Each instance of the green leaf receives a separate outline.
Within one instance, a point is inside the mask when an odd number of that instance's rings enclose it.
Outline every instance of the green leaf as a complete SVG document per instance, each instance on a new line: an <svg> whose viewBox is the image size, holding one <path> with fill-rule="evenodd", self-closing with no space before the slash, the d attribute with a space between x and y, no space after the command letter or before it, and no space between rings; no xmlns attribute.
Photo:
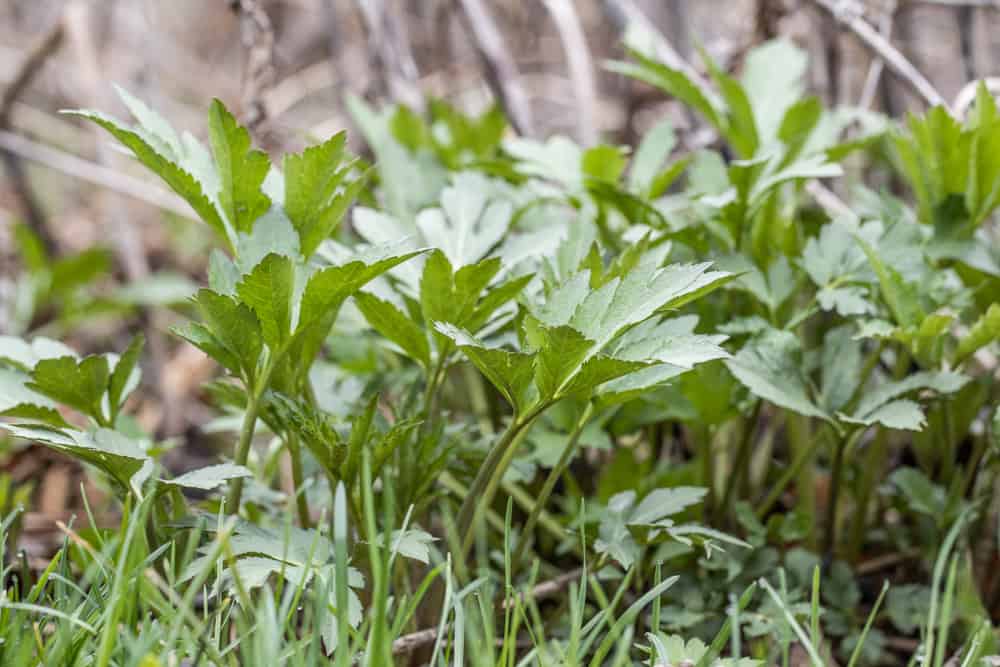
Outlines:
<svg viewBox="0 0 1000 667"><path fill-rule="evenodd" d="M454 267L462 267L479 262L497 246L507 233L513 216L513 208L510 201L498 197L495 184L481 174L473 172L462 172L452 176L452 183L441 192L439 208L426 208L417 215L416 224L428 245L439 248Z"/></svg>
<svg viewBox="0 0 1000 667"><path fill-rule="evenodd" d="M859 238L859 242L865 253L878 279L882 295L897 324L907 327L919 324L924 318L925 314L920 304L917 285L905 281L898 271L893 267L884 263L872 246Z"/></svg>
<svg viewBox="0 0 1000 667"><path fill-rule="evenodd" d="M272 351L280 349L284 345L291 333L291 329L295 275L295 266L289 257L272 253L264 258L236 287L237 292L242 301L253 310L257 317L264 340Z"/></svg>
<svg viewBox="0 0 1000 667"><path fill-rule="evenodd" d="M861 416L847 417L841 417L845 421L869 426L878 423L888 428L917 431L921 431L927 423L920 405L913 401L904 399L888 402Z"/></svg>
<svg viewBox="0 0 1000 667"><path fill-rule="evenodd" d="M409 528L405 530L393 531L389 547L392 552L428 565L430 558L429 545L437 539L424 530Z"/></svg>
<svg viewBox="0 0 1000 667"><path fill-rule="evenodd" d="M239 125L220 100L214 98L209 111L209 137L220 180L219 202L234 230L241 232L250 232L256 220L270 208L270 199L260 190L270 167L270 161L265 153L251 149L251 139L248 131Z"/></svg>
<svg viewBox="0 0 1000 667"><path fill-rule="evenodd" d="M59 413L57 404L49 398L28 388L29 377L21 372L0 368L0 416L16 418L22 420L35 421L59 428L69 426Z"/></svg>
<svg viewBox="0 0 1000 667"><path fill-rule="evenodd" d="M532 318L525 323L526 338L531 346L538 350L535 366L535 383L541 395L547 398L555 396L563 387L564 383L580 369L582 364L594 348L596 344L571 327L567 326L548 327Z"/></svg>
<svg viewBox="0 0 1000 667"><path fill-rule="evenodd" d="M131 489L138 494L143 475L151 462L147 454L131 440L116 431L104 428L91 432L85 432L69 429L64 430L42 426L15 425L0 423L0 429L5 429L15 437L31 441L36 441L68 454L84 462L103 470L126 489Z"/></svg>
<svg viewBox="0 0 1000 667"><path fill-rule="evenodd" d="M1000 338L1000 304L992 303L988 309L973 325L968 332L959 342L952 356L952 365L958 366L978 350Z"/></svg>
<svg viewBox="0 0 1000 667"><path fill-rule="evenodd" d="M901 380L884 382L872 390L865 393L860 401L854 414L854 418L862 418L873 413L877 409L892 400L918 390L930 389L940 394L948 394L957 392L969 382L970 378L962 374L950 371L923 371L912 374Z"/></svg>
<svg viewBox="0 0 1000 667"><path fill-rule="evenodd" d="M600 181L613 184L617 183L627 164L626 155L621 147L603 144L586 149L582 154L580 168L582 173L588 177Z"/></svg>
<svg viewBox="0 0 1000 667"><path fill-rule="evenodd" d="M629 54L637 63L619 62L611 62L606 65L608 70L637 79L656 87L702 114L716 130L724 132L726 127L719 112L712 92L701 88L680 71L673 69L646 56L636 50L630 49Z"/></svg>
<svg viewBox="0 0 1000 667"><path fill-rule="evenodd" d="M742 87L746 92L749 104L752 108L761 144L766 145L774 141L780 134L792 108L804 92L804 79L808 64L808 55L787 39L776 39L755 47L748 53L741 78Z"/></svg>
<svg viewBox="0 0 1000 667"><path fill-rule="evenodd" d="M89 356L79 361L73 357L65 356L52 359L42 359L35 366L31 374L32 381L27 384L29 388L45 395L60 403L73 408L93 418L99 423L104 423L105 419L102 407L102 400L108 387L109 375L108 360L103 356Z"/></svg>
<svg viewBox="0 0 1000 667"><path fill-rule="evenodd" d="M190 471L172 479L160 480L166 484L187 488L203 490L210 490L221 486L230 480L240 478L252 478L252 473L246 467L229 463L224 463L205 467Z"/></svg>
<svg viewBox="0 0 1000 667"><path fill-rule="evenodd" d="M422 328L390 302L365 292L360 292L354 295L354 301L370 325L383 336L397 345L406 354L426 368L430 367L430 353L427 338Z"/></svg>
<svg viewBox="0 0 1000 667"><path fill-rule="evenodd" d="M820 391L820 402L825 411L832 414L843 407L852 397L861 379L862 353L861 344L853 335L851 324L845 324L828 331L824 338L822 350L822 381Z"/></svg>
<svg viewBox="0 0 1000 667"><path fill-rule="evenodd" d="M633 158L630 163L628 180L629 190L648 195L658 172L676 145L676 135L672 123L667 119L663 119L651 128L644 136Z"/></svg>
<svg viewBox="0 0 1000 667"><path fill-rule="evenodd" d="M173 146L155 138L147 132L133 129L110 117L96 111L78 110L66 112L92 121L105 129L129 149L141 163L156 174L175 192L188 202L201 219L208 224L232 246L234 242L234 233L220 214L220 210L212 199L216 194L214 179L219 178L213 172L210 177L204 171L194 169L190 152L194 147L190 144L184 147L187 153L183 156L173 152L180 146L179 142Z"/></svg>
<svg viewBox="0 0 1000 667"><path fill-rule="evenodd" d="M55 358L65 356L78 357L75 351L59 341L40 336L36 336L29 342L14 336L0 336L0 362L7 362L28 373L41 359Z"/></svg>
<svg viewBox="0 0 1000 667"><path fill-rule="evenodd" d="M144 336L140 333L133 338L125 352L114 366L108 385L108 401L112 412L111 421L113 424L121 406L124 401L139 383L139 375L137 364L143 348L145 340Z"/></svg>
<svg viewBox="0 0 1000 667"><path fill-rule="evenodd" d="M436 330L454 342L480 371L504 396L516 410L521 410L526 404L525 388L530 385L534 369L534 355L489 346L478 340L468 333L451 324L438 322L434 325Z"/></svg>
<svg viewBox="0 0 1000 667"><path fill-rule="evenodd" d="M655 489L645 496L628 518L628 523L632 525L652 525L664 518L678 514L690 507L699 504L704 498L707 493L707 489L699 487L680 487Z"/></svg>
<svg viewBox="0 0 1000 667"><path fill-rule="evenodd" d="M750 341L732 358L724 362L731 373L756 396L802 415L830 420L829 415L812 400L808 383L802 371L802 355L799 340L790 332L771 329Z"/></svg>
<svg viewBox="0 0 1000 667"><path fill-rule="evenodd" d="M253 377L262 348L262 327L257 317L249 307L233 298L203 289L194 297L205 326L193 325L182 335L237 375L242 371L246 377Z"/></svg>
<svg viewBox="0 0 1000 667"><path fill-rule="evenodd" d="M322 144L308 148L303 153L286 155L284 161L285 210L300 238L302 256L309 257L324 239L328 238L333 230L341 221L347 209L357 196L364 184L363 178L348 182L348 177L356 164L355 160L345 161L346 132L340 132Z"/></svg>
<svg viewBox="0 0 1000 667"><path fill-rule="evenodd" d="M332 313L336 313L345 300L374 278L424 252L420 250L395 254L400 248L393 244L374 249L366 255L359 255L356 259L340 265L330 266L315 272L309 279L303 292L297 329L297 334Z"/></svg>

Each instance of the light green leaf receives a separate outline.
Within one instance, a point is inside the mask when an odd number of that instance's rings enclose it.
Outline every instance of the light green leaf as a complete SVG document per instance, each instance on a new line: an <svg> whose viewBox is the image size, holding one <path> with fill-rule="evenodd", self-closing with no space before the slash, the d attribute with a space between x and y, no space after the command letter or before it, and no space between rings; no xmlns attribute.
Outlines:
<svg viewBox="0 0 1000 667"><path fill-rule="evenodd" d="M251 148L251 140L248 131L239 125L220 100L214 98L209 111L209 137L220 180L219 202L234 230L241 232L250 232L256 220L270 208L270 199L260 190L270 167L270 161L265 153Z"/></svg>
<svg viewBox="0 0 1000 667"><path fill-rule="evenodd" d="M656 489L647 494L630 515L627 523L633 525L651 525L666 517L678 514L702 501L707 493L707 489L699 487L682 487L664 488Z"/></svg>
<svg viewBox="0 0 1000 667"><path fill-rule="evenodd" d="M252 477L251 471L243 466L227 463L204 467L190 471L172 479L160 480L165 484L202 490L210 490L221 486L230 480L240 478L248 478Z"/></svg>
<svg viewBox="0 0 1000 667"><path fill-rule="evenodd" d="M1000 338L1000 304L992 303L989 307L972 326L969 331L959 342L952 356L952 364L958 366L976 351Z"/></svg>
<svg viewBox="0 0 1000 667"><path fill-rule="evenodd" d="M725 362L731 373L754 394L760 398L805 416L814 417L830 420L829 415L812 400L808 383L802 372L801 348L798 339L789 332L772 329L750 341L732 358Z"/></svg>
<svg viewBox="0 0 1000 667"><path fill-rule="evenodd" d="M879 423L888 428L917 431L921 431L927 423L920 405L910 400L902 399L888 402L861 416L847 417L840 417L846 422L861 424L868 426Z"/></svg>
<svg viewBox="0 0 1000 667"><path fill-rule="evenodd" d="M250 307L257 317L264 340L272 350L277 350L286 342L291 332L293 300L295 277L295 266L289 257L272 253L264 258L236 287L237 292L244 303Z"/></svg>
<svg viewBox="0 0 1000 667"><path fill-rule="evenodd" d="M25 386L92 417L99 422L103 422L102 400L108 387L109 375L108 360L103 356L89 356L79 361L72 357L67 356L57 358L40 360L35 366L31 374L32 381Z"/></svg>
<svg viewBox="0 0 1000 667"><path fill-rule="evenodd" d="M140 372L137 366L145 341L144 336L140 333L133 338L125 352L114 366L108 385L108 400L112 413L112 423L117 415L122 404L129 395L138 385L140 377Z"/></svg>
<svg viewBox="0 0 1000 667"><path fill-rule="evenodd" d="M308 148L303 153L286 155L284 159L284 177L285 211L300 236L301 250L304 257L309 257L323 240L328 238L360 191L364 183L363 179L347 180L356 163L345 159L346 132L340 132L322 144Z"/></svg>
<svg viewBox="0 0 1000 667"><path fill-rule="evenodd" d="M663 119L651 128L644 136L633 158L630 162L628 180L629 189L637 193L648 194L655 177L676 145L676 135L672 123L667 119Z"/></svg>
<svg viewBox="0 0 1000 667"><path fill-rule="evenodd" d="M442 191L440 199L440 208L426 208L417 215L416 224L428 245L439 248L455 268L479 262L497 246L506 234L513 216L513 208L510 202L497 196L495 187L489 179L475 172L462 172L453 176L451 185Z"/></svg>
<svg viewBox="0 0 1000 667"><path fill-rule="evenodd" d="M118 432L102 428L92 432L85 432L68 429L64 430L42 426L15 425L0 423L0 429L5 429L15 437L31 441L37 441L64 452L107 473L125 488L139 492L137 477L150 460L147 454L135 443Z"/></svg>
<svg viewBox="0 0 1000 667"><path fill-rule="evenodd" d="M252 310L247 305L232 298L202 288L196 295L195 300L205 326L192 325L181 335L203 350L232 372L239 374L241 370L249 376L253 375L262 349L261 324Z"/></svg>
<svg viewBox="0 0 1000 667"><path fill-rule="evenodd" d="M191 160L169 152L172 147L162 140L153 139L150 133L132 129L118 121L97 111L78 110L66 112L92 121L104 128L129 149L141 163L155 173L175 192L188 202L197 214L231 245L234 241L234 233L220 214L220 210L212 199L216 194L213 178L193 168ZM184 149L190 153L191 144L187 144Z"/></svg>
<svg viewBox="0 0 1000 667"><path fill-rule="evenodd" d="M517 411L524 407L525 400L524 391L530 384L534 369L534 355L489 346L451 324L438 322L435 326L436 330L454 342L480 371L504 396Z"/></svg>
<svg viewBox="0 0 1000 667"><path fill-rule="evenodd" d="M422 328L390 302L365 292L360 292L354 295L354 301L370 325L383 336L397 345L406 354L426 368L430 367L430 353L427 338Z"/></svg>

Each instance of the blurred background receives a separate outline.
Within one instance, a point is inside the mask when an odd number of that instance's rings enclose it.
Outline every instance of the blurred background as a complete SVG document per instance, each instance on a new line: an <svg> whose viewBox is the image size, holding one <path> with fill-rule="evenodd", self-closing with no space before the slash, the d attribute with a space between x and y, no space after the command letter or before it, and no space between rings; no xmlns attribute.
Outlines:
<svg viewBox="0 0 1000 667"><path fill-rule="evenodd" d="M204 354L164 334L176 316L168 307L180 302L202 281L211 237L207 226L191 224L189 209L119 151L109 137L57 111L84 106L127 117L112 84L123 86L182 129L204 139L207 105L217 96L251 128L257 144L277 156L347 128L355 151L366 154L361 128L356 127L347 100L360 98L377 109L398 102L420 111L433 99L444 99L465 112L481 113L497 102L507 114L512 131L539 138L563 133L586 145L602 141L630 144L664 114L672 118L685 149L709 144L715 139L674 103L641 84L604 70L605 61L623 58L622 35L630 25L662 35L666 56L701 70L700 49L727 70L736 72L750 47L780 36L810 51L809 83L829 104L866 107L896 117L925 103L846 26L855 20L898 49L949 102L967 93L970 80L993 76L1000 60L1000 2L992 0L396 0L3 0L0 13L0 334L61 337L81 352L124 348L131 331L146 329L149 361L136 421L144 431L185 443L169 453L175 467L190 468L212 460L208 424L214 415L198 399L198 387L215 372ZM16 483L33 479L39 516L58 516L78 504L79 472L46 449L0 452L0 470Z"/></svg>

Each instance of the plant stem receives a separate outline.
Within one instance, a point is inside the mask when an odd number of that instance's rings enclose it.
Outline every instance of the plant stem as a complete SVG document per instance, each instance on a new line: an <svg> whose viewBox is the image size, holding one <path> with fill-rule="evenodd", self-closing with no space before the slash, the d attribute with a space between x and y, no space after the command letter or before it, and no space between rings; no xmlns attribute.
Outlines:
<svg viewBox="0 0 1000 667"><path fill-rule="evenodd" d="M736 458L733 463L723 496L722 502L719 509L723 512L728 512L732 499L740 478L748 463L752 441L752 437L756 430L756 426L761 407L761 401L757 401L745 425L741 440L738 446Z"/></svg>
<svg viewBox="0 0 1000 667"><path fill-rule="evenodd" d="M785 470L780 478L772 487L765 499L758 504L756 511L758 518L764 518L793 479L797 477L805 464L811 460L820 443L824 431L817 431L816 435L807 445L799 447L792 462Z"/></svg>
<svg viewBox="0 0 1000 667"><path fill-rule="evenodd" d="M849 555L852 560L857 559L860 555L866 533L868 508L885 464L888 442L888 434L885 429L879 428L866 453L861 474L857 513L857 517L852 526Z"/></svg>
<svg viewBox="0 0 1000 667"><path fill-rule="evenodd" d="M497 443L491 450L479 470L461 507L458 517L458 530L463 536L462 555L468 554L474 540L475 528L479 522L483 511L490 505L502 478L511 464L521 436L540 414L552 404L547 402L539 404L522 416L516 415Z"/></svg>
<svg viewBox="0 0 1000 667"><path fill-rule="evenodd" d="M304 478L301 451L298 438L294 433L289 433L286 442L291 460L292 475L300 527L307 529L311 528L311 520L308 502L304 490Z"/></svg>
<svg viewBox="0 0 1000 667"><path fill-rule="evenodd" d="M570 434L560 458L554 467L550 470L541 490L535 500L528 518L521 532L521 536L512 560L512 568L517 568L523 556L527 543L544 508L559 479L562 475L576 451L579 440L593 412L593 403L589 401Z"/></svg>
<svg viewBox="0 0 1000 667"><path fill-rule="evenodd" d="M864 432L864 427L858 427L845 438L838 440L832 464L831 490L827 508L824 544L824 564L832 563L835 553L837 526L837 511L843 477L844 455L846 450L852 449Z"/></svg>
<svg viewBox="0 0 1000 667"><path fill-rule="evenodd" d="M234 461L237 465L246 466L257 420L259 399L255 392L248 395L248 401L235 454ZM232 480L226 502L226 510L232 514L239 514L243 485L243 477Z"/></svg>

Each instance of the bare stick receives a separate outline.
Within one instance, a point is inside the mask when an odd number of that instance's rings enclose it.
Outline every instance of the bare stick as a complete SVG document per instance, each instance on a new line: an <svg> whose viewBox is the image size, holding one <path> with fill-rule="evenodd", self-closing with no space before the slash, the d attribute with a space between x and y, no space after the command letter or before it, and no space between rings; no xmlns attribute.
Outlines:
<svg viewBox="0 0 1000 667"><path fill-rule="evenodd" d="M16 100L30 84L41 70L48 57L57 50L63 36L63 22L61 16L35 43L30 49L7 87L0 96L0 131L8 129ZM12 186L12 190L18 194L27 224L41 241L47 252L51 254L55 249L55 242L48 229L42 207L35 196L28 179L19 160L15 154L4 150L2 157L7 174Z"/></svg>
<svg viewBox="0 0 1000 667"><path fill-rule="evenodd" d="M854 33L867 47L879 55L884 61L889 70L908 86L929 105L949 107L947 102L919 70L897 49L863 18L863 7L855 0L812 0L810 1Z"/></svg>
<svg viewBox="0 0 1000 667"><path fill-rule="evenodd" d="M198 219L186 202L174 194L140 179L49 146L33 141L13 132L0 131L0 150L4 151L55 170L77 179L147 203L164 210L192 220Z"/></svg>
<svg viewBox="0 0 1000 667"><path fill-rule="evenodd" d="M355 0L367 29L369 48L372 58L382 73L390 98L419 109L424 108L424 98L418 85L419 73L410 45L410 41L405 20L401 20L397 13L386 7L385 0Z"/></svg>
<svg viewBox="0 0 1000 667"><path fill-rule="evenodd" d="M880 55L876 54L869 68L858 104L860 108L865 109L870 108L876 96L882 73L885 66L885 61ZM879 24L879 31L886 40L891 40L896 8L896 0L890 0L882 15Z"/></svg>
<svg viewBox="0 0 1000 667"><path fill-rule="evenodd" d="M699 87L704 90L711 90L711 85L670 43L636 4L633 0L605 0L606 10L613 21L618 24L620 29L625 30L632 26L637 27L652 39L655 56L670 68L680 71Z"/></svg>
<svg viewBox="0 0 1000 667"><path fill-rule="evenodd" d="M543 0L544 5L552 17L560 36L566 56L570 78L573 84L577 101L578 137L584 145L592 145L598 141L597 115L597 94L593 63L583 28L571 0Z"/></svg>
<svg viewBox="0 0 1000 667"><path fill-rule="evenodd" d="M475 45L484 64L490 85L518 133L529 136L534 134L534 123L528 99L520 80L517 67L507 49L502 36L483 0L458 0L467 23L475 39Z"/></svg>
<svg viewBox="0 0 1000 667"><path fill-rule="evenodd" d="M966 113L976 98L978 88L981 83L985 85L988 91L995 96L1000 94L1000 77L987 77L987 78L971 81L964 85L956 97L952 107L953 111L957 118L962 118Z"/></svg>
<svg viewBox="0 0 1000 667"><path fill-rule="evenodd" d="M268 114L263 100L265 92L274 84L276 77L276 69L274 63L275 36L272 22L257 0L229 0L231 8L239 17L241 40L246 56L242 87L242 121L251 129L257 128L267 120Z"/></svg>
<svg viewBox="0 0 1000 667"><path fill-rule="evenodd" d="M987 9L1000 9L1000 0L909 0L914 4L924 4L951 7L986 8Z"/></svg>

